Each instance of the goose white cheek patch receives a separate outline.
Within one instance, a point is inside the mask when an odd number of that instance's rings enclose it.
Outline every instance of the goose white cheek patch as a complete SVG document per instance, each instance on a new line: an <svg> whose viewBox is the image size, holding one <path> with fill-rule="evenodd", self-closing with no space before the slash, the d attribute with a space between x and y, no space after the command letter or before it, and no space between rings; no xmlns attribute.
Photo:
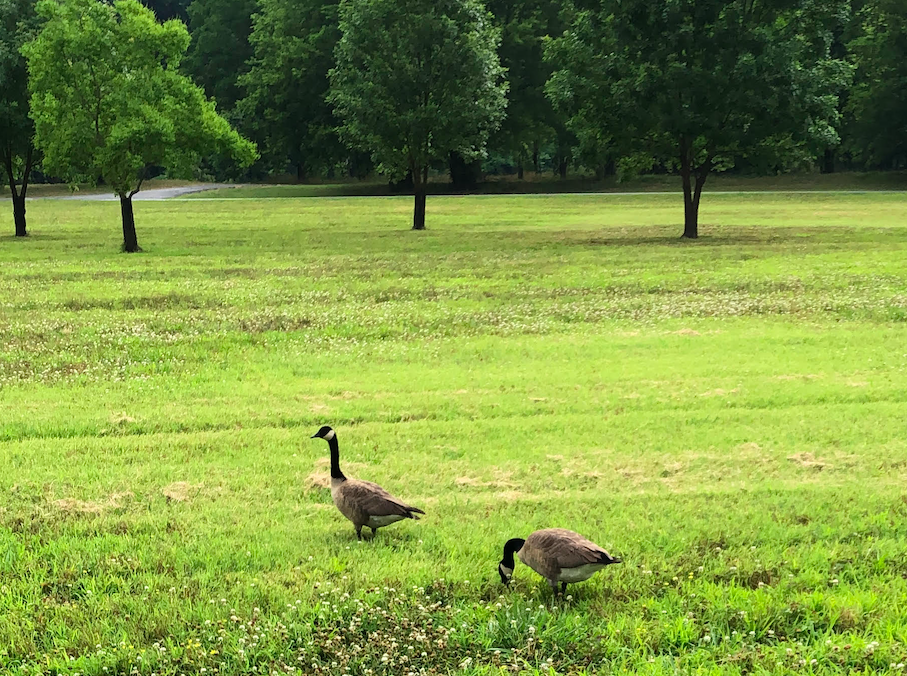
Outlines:
<svg viewBox="0 0 907 676"><path fill-rule="evenodd" d="M329 441L334 438L335 434L334 430L331 430L325 434L323 438L327 441Z"/></svg>

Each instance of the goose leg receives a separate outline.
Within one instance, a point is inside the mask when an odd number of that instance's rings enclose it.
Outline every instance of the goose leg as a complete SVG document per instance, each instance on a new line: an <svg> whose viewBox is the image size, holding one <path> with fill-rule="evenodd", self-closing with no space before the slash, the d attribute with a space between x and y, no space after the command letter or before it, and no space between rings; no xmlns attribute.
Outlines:
<svg viewBox="0 0 907 676"><path fill-rule="evenodd" d="M360 525L356 526L356 528L357 539L362 541L362 535L361 530L362 532L362 527L363 526Z"/></svg>
<svg viewBox="0 0 907 676"><path fill-rule="evenodd" d="M372 534L372 538L374 538L376 536L377 532L377 528L371 528Z"/></svg>
<svg viewBox="0 0 907 676"><path fill-rule="evenodd" d="M561 582L561 594L562 596L565 594L567 586L567 582Z"/></svg>
<svg viewBox="0 0 907 676"><path fill-rule="evenodd" d="M557 580L553 579L549 579L548 582L551 587L554 598L555 597L557 596Z"/></svg>

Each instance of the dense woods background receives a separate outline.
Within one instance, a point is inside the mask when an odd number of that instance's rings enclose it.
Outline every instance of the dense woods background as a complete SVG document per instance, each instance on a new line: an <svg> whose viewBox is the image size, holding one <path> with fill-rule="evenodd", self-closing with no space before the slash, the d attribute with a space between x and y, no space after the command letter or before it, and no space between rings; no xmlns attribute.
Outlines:
<svg viewBox="0 0 907 676"><path fill-rule="evenodd" d="M480 154L466 158L454 151L432 159L431 172L467 189L485 174L509 174L523 179L530 172L555 176L686 172L692 200L699 173L720 170L762 175L790 171L888 170L907 167L907 0L851 0L839 2L754 0L596 2L591 0L488 0L485 6L495 27L500 65L505 69L506 109ZM201 164L205 174L214 178L361 178L375 173L374 153L349 140L328 93L342 31L339 0L142 0L161 21L177 19L186 23L192 41L179 68L216 101L217 110L244 136L256 142L261 157L247 170L212 155ZM37 29L31 0L0 0L0 33L5 44L0 67L3 164L11 184L39 162L22 147L25 102L15 78L15 43ZM409 3L396 2L400 16L418 26ZM737 124L727 121L741 111L750 116ZM412 173L401 177L402 185L412 187ZM732 133L709 140L719 128ZM753 133L758 127L772 128L772 133ZM631 80L636 91L626 93Z"/></svg>
<svg viewBox="0 0 907 676"><path fill-rule="evenodd" d="M177 17L186 21L193 39L186 69L239 128L267 150L253 172L291 172L302 176L327 176L342 172L361 176L369 171L367 155L350 153L337 139L330 106L324 101L328 70L333 64L333 47L339 38L337 1L320 0L144 0L163 19ZM824 25L811 27L816 34L803 39L829 40L830 55L852 66L852 77L837 101L839 139L825 147L791 148L784 138L777 141L788 152L736 158L733 169L752 174L811 168L824 171L904 168L907 164L907 0L854 0L846 3L814 3L824 14ZM479 165L463 166L455 157L450 159L451 180L466 184L476 179L478 170L494 173L552 172L563 176L576 170L601 175L619 170L617 143L595 143L595 135L570 124L568 115L555 109L544 88L560 62L559 55L545 54L547 40L569 30L578 13L602 3L541 0L489 0L486 4L501 34L499 53L509 84L507 115L501 127L489 140L487 158ZM768 2L747 2L737 3L757 10ZM647 170L664 172L671 167L656 163ZM683 31L683 24L667 24L665 30ZM775 3L782 9L796 7L797 3ZM655 7L690 3L649 3Z"/></svg>

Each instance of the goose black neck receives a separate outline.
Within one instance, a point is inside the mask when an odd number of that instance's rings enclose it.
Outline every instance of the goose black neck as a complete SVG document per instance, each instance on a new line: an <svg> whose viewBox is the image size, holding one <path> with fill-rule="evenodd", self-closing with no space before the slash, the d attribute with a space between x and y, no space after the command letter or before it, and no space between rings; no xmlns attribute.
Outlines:
<svg viewBox="0 0 907 676"><path fill-rule="evenodd" d="M331 456L331 478L345 480L346 478L340 469L339 464L339 445L336 436L328 440Z"/></svg>
<svg viewBox="0 0 907 676"><path fill-rule="evenodd" d="M514 554L522 548L525 542L525 539L515 538L507 541L504 548L503 558L502 563L508 568L513 569L515 565Z"/></svg>

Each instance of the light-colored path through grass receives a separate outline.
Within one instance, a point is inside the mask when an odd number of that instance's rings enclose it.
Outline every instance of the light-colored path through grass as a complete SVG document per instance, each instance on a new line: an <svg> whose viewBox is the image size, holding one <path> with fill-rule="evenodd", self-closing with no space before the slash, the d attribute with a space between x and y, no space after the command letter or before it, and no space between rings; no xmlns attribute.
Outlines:
<svg viewBox="0 0 907 676"><path fill-rule="evenodd" d="M142 190L134 195L133 200L138 201L157 201L213 191L226 191L238 186L227 184L205 183L207 184L190 184L182 186L155 188ZM113 193L99 192L90 192L66 195L52 196L48 198L87 201L119 201L119 196Z"/></svg>
<svg viewBox="0 0 907 676"><path fill-rule="evenodd" d="M104 203L41 201L30 206L31 239L0 238L0 666L6 673L127 674L367 673L497 673L503 671L578 673L900 673L907 646L907 198L901 194L707 196L701 241L680 241L676 195L431 198L427 232L408 231L410 199L148 202L135 209L143 255L118 255L118 207ZM552 604L545 584L528 568L518 566L512 590L501 588L495 569L504 540L547 526L573 527L626 561L569 590L573 598ZM337 428L347 474L373 480L426 510L425 518L381 530L375 542L357 544L352 527L329 505L325 442L307 438L324 422ZM12 232L10 215L0 213L0 232Z"/></svg>

